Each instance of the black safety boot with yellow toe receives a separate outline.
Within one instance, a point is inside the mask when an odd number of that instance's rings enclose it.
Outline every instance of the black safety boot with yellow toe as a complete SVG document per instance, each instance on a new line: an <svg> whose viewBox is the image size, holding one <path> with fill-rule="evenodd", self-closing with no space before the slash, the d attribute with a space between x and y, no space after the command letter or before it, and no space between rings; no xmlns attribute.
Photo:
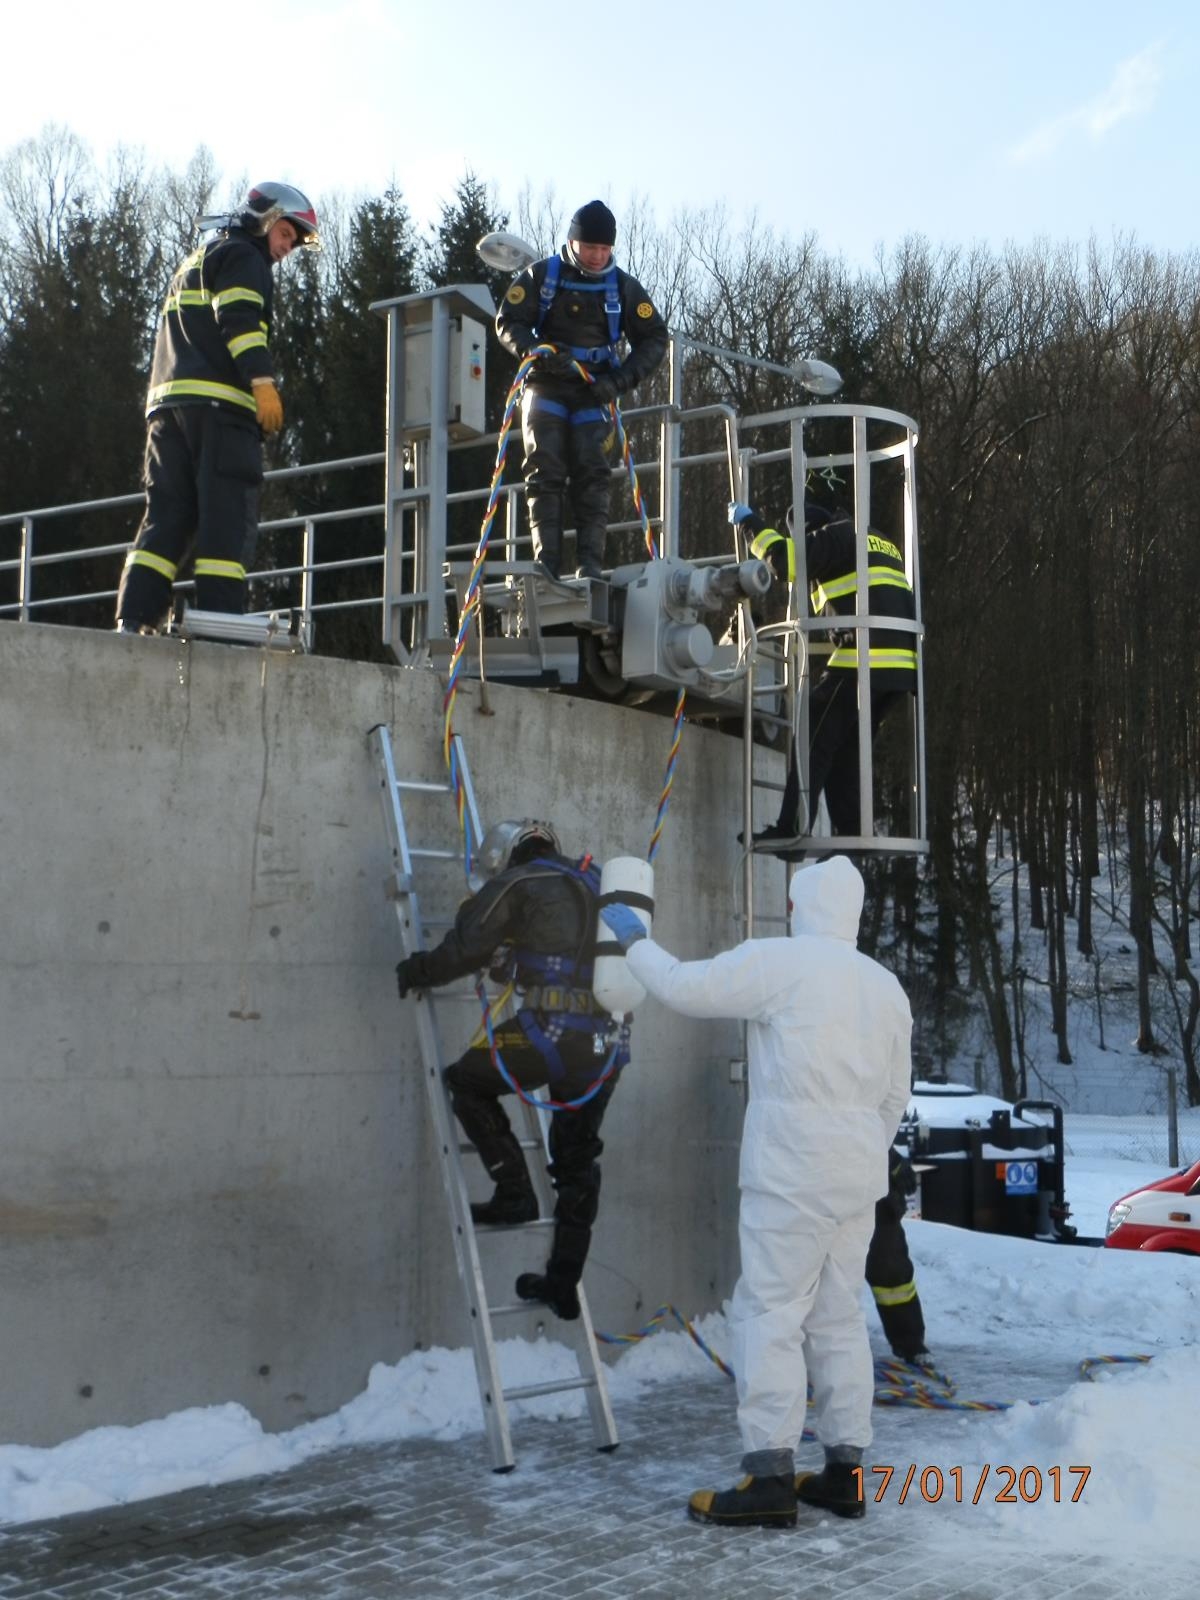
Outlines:
<svg viewBox="0 0 1200 1600"><path fill-rule="evenodd" d="M732 1488L724 1491L702 1490L691 1495L688 1505L688 1516L697 1522L734 1527L760 1527L777 1528L794 1527L797 1520L796 1497L792 1474L777 1476L747 1476Z"/></svg>
<svg viewBox="0 0 1200 1600"><path fill-rule="evenodd" d="M798 1473L794 1480L794 1489L797 1500L801 1503L823 1509L843 1518L858 1518L865 1515L865 1501L863 1493L861 1467L841 1462L828 1462L820 1472Z"/></svg>

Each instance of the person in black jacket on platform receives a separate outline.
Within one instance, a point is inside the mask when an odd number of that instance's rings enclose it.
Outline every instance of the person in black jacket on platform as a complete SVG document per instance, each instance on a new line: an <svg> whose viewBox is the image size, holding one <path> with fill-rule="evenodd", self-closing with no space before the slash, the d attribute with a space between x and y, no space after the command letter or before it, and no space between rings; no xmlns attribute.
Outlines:
<svg viewBox="0 0 1200 1600"><path fill-rule="evenodd" d="M498 1053L512 1079L525 1091L548 1087L556 1102L582 1100L612 1064L612 1071L582 1106L553 1111L549 1136L550 1174L557 1194L553 1242L544 1274L522 1273L515 1288L521 1299L543 1302L565 1320L579 1316L578 1287L588 1252L601 1189L599 1128L628 1054L628 1034L591 993L600 870L587 855L578 863L563 856L554 830L548 823L527 819L495 823L481 841L477 866L486 883L459 908L454 926L436 948L408 956L396 968L401 1000L412 991L436 987L498 963L513 975L520 998L515 1018L495 1030ZM513 1224L535 1220L539 1207L521 1148L499 1098L513 1091L493 1062L486 1039L479 1039L445 1071L454 1112L496 1186L490 1201L471 1204L472 1219L481 1224Z"/></svg>
<svg viewBox="0 0 1200 1600"><path fill-rule="evenodd" d="M809 702L809 832L823 793L834 835L856 835L860 827L860 786L858 736L858 659L855 633L851 629L843 639L836 637L824 671L811 690ZM804 565L813 612L853 616L857 610L857 539L850 517L806 500ZM916 636L910 632L872 627L869 644L872 741L886 716L917 688ZM867 536L870 615L915 620L915 602L899 548L873 529ZM787 511L787 535L770 526L751 506L734 501L728 508L729 521L751 535L750 553L770 562L778 578L791 583L798 573L792 510ZM800 830L800 784L798 763L793 750L778 820L753 836L755 844L794 842Z"/></svg>
<svg viewBox="0 0 1200 1600"><path fill-rule="evenodd" d="M525 482L535 557L552 577L561 576L566 493L569 482L577 539L578 576L601 577L616 443L612 403L655 370L667 352L668 328L641 284L614 264L616 221L608 207L596 199L574 213L561 253L530 265L509 285L495 323L501 344L519 360L541 343L555 348L540 357L525 382L521 408Z"/></svg>
<svg viewBox="0 0 1200 1600"><path fill-rule="evenodd" d="M158 329L146 405L145 514L121 577L116 610L117 632L154 632L170 606L172 582L193 543L197 607L236 614L244 611L247 569L257 540L259 491L263 476L262 435L279 431L284 415L268 347L272 318L272 269L298 245L319 248L318 222L312 204L297 188L268 181L252 188L239 215L200 218L200 228L219 230L182 262L173 277Z"/></svg>

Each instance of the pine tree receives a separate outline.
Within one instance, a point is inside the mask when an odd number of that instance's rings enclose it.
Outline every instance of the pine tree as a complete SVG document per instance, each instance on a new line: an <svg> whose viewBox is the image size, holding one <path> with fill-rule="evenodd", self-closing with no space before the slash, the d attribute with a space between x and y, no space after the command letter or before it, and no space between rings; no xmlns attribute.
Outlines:
<svg viewBox="0 0 1200 1600"><path fill-rule="evenodd" d="M441 218L423 247L424 272L433 287L457 283L485 284L494 302L498 304L509 286L511 275L486 267L477 254L476 245L486 234L507 229L508 215L493 208L485 185L469 168L456 187L454 201L443 205ZM486 415L489 428L500 427L505 401L518 365L496 340L493 329L489 329L486 384Z"/></svg>

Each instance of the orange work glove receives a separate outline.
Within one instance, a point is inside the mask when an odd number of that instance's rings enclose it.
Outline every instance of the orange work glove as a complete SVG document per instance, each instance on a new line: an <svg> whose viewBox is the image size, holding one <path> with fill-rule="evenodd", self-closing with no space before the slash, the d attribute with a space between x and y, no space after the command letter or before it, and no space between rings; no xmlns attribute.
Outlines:
<svg viewBox="0 0 1200 1600"><path fill-rule="evenodd" d="M281 398L273 379L255 379L252 386L258 421L264 433L269 435L279 432L283 425L283 408Z"/></svg>

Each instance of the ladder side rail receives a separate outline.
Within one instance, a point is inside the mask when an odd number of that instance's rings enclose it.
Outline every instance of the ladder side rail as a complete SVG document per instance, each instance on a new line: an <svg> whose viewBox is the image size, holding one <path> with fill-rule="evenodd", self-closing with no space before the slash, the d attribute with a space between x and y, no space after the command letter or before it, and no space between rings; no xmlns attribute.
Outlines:
<svg viewBox="0 0 1200 1600"><path fill-rule="evenodd" d="M754 862L751 842L753 833L754 745L754 710L757 650L748 662L743 685L742 800L744 854L742 860L742 938L752 937L754 925ZM734 481L732 499L751 503L751 484L754 450L748 446L734 457L732 467ZM746 552L747 542L740 527L734 527L735 559L741 559ZM739 645L744 648L745 642L739 606ZM745 1024L741 1028L743 1058L745 1054Z"/></svg>
<svg viewBox="0 0 1200 1600"><path fill-rule="evenodd" d="M536 1385L532 1392L552 1392L553 1388L583 1387L596 1447L602 1451L615 1449L619 1441L608 1392L602 1360L582 1280L577 1287L580 1315L576 1322L567 1325L583 1383L563 1382L541 1391ZM552 1113L543 1107L535 1107L521 1101L529 1134L549 1162L550 1155L550 1132ZM534 1159L530 1175L543 1217L553 1217L557 1197L545 1163ZM596 1057L598 1070L602 1058Z"/></svg>
<svg viewBox="0 0 1200 1600"><path fill-rule="evenodd" d="M446 1084L435 1001L427 993L416 997L417 1026L445 1190L451 1214L457 1268L467 1296L473 1353L493 1471L510 1471L515 1462L496 1345L487 1304L487 1292L462 1161L458 1147L457 1125Z"/></svg>
<svg viewBox="0 0 1200 1600"><path fill-rule="evenodd" d="M912 743L914 802L910 819L910 832L923 841L928 837L927 822L924 674L924 639L922 595L917 531L915 433L910 428L905 434L903 452L903 525L907 574L914 596L914 614L918 627L914 642L917 657L916 692Z"/></svg>
<svg viewBox="0 0 1200 1600"><path fill-rule="evenodd" d="M874 790L870 642L870 630L860 622L855 629L856 663L856 690L858 706L857 733L859 768L859 835L868 839L874 835ZM856 552L856 609L860 616L869 618L871 611L868 540L871 502L871 469L867 451L867 422L865 417L856 415L852 420L855 546Z"/></svg>
<svg viewBox="0 0 1200 1600"><path fill-rule="evenodd" d="M810 728L809 703L812 681L811 654L807 647L807 636L802 641L798 636L796 644L804 647L792 688L792 737L789 760L796 764L800 781L798 801L803 813L799 820L799 832L811 835L814 820L810 813ZM797 626L802 629L808 618L809 595L804 528L804 502L808 468L804 439L805 416L792 416L789 426L789 447L791 462L793 525L800 531L794 541L796 568L794 592L790 602L789 615L804 618Z"/></svg>

